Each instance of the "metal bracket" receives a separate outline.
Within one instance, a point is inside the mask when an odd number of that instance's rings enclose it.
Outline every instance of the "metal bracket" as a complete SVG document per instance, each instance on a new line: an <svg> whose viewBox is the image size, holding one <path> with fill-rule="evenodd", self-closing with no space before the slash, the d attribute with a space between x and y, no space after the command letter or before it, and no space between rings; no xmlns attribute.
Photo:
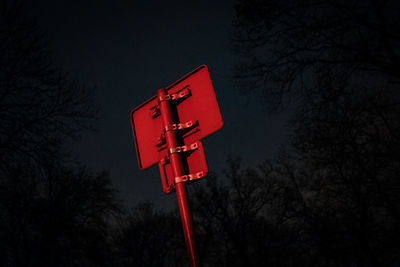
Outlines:
<svg viewBox="0 0 400 267"><path fill-rule="evenodd" d="M158 105L157 105L155 106L154 106L150 108L150 112L151 116L153 119L157 117L161 114L160 111L160 109Z"/></svg>
<svg viewBox="0 0 400 267"><path fill-rule="evenodd" d="M163 96L158 97L158 100L159 102L173 100L179 100L188 97L190 94L190 90L187 88L186 88L175 94L171 94Z"/></svg>
<svg viewBox="0 0 400 267"><path fill-rule="evenodd" d="M173 147L169 149L169 152L170 154L177 153L192 151L198 149L198 144L196 143L198 142L194 143L190 145L186 146L187 145L183 146Z"/></svg>
<svg viewBox="0 0 400 267"><path fill-rule="evenodd" d="M166 139L165 134L167 131L171 131L184 130L192 128L198 125L198 121L192 121L192 120L185 123L174 124L165 126L163 130L163 132L159 138L157 138L156 142L156 146L159 147L160 147L166 143Z"/></svg>
<svg viewBox="0 0 400 267"><path fill-rule="evenodd" d="M170 162L169 156L167 155L163 157L160 161L161 164L164 165Z"/></svg>
<svg viewBox="0 0 400 267"><path fill-rule="evenodd" d="M177 102L185 99L191 95L191 92L187 85L186 88L183 89L177 93L158 97L157 100L157 105L154 106L150 108L150 114L153 119L154 119L160 115L161 114L160 112L159 103L163 101L172 101Z"/></svg>
<svg viewBox="0 0 400 267"><path fill-rule="evenodd" d="M197 121L193 121L191 120L185 123L174 124L165 126L164 131L164 132L171 131L182 130L191 128L197 125Z"/></svg>
<svg viewBox="0 0 400 267"><path fill-rule="evenodd" d="M193 174L191 174L180 176L175 177L175 183L179 183L194 180L199 179L204 177L205 175L206 174L202 171L198 172Z"/></svg>
<svg viewBox="0 0 400 267"><path fill-rule="evenodd" d="M163 132L159 138L157 138L156 143L155 147L156 145L156 147L160 147L164 145L166 142L165 134Z"/></svg>

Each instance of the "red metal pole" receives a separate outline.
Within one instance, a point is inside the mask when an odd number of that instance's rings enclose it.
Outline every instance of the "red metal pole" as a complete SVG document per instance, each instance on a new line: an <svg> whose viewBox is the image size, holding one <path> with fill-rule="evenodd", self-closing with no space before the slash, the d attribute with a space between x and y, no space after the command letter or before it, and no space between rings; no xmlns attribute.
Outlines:
<svg viewBox="0 0 400 267"><path fill-rule="evenodd" d="M175 185L176 192L183 228L190 263L191 267L198 267L198 262L197 248L196 246L195 237L189 205L187 196L186 185L183 181ZM165 89L159 89L157 92L158 99L160 99L160 111L163 121L164 127L170 125L174 124L170 101L163 100L168 94ZM182 159L180 153L171 153L170 156L170 161L173 171L175 177L185 175ZM175 131L166 131L165 136L167 144L168 149L177 147L179 145Z"/></svg>

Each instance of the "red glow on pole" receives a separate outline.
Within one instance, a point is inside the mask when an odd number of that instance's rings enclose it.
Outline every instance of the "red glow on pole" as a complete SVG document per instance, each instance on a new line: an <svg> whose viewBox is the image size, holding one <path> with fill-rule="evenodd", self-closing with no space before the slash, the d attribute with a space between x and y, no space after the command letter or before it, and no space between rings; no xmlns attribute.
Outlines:
<svg viewBox="0 0 400 267"><path fill-rule="evenodd" d="M195 240L195 236L189 206L186 187L186 183L192 183L207 176L208 170L204 149L201 140L206 137L221 129L224 124L207 65L202 65L164 89L159 89L155 95L136 108L131 113L132 126L139 167L144 170L158 163L164 192L170 195L175 189L189 258L191 267L197 267L199 263Z"/></svg>
<svg viewBox="0 0 400 267"><path fill-rule="evenodd" d="M185 182L180 182L175 185L176 193L179 207L186 245L187 247L190 264L193 267L198 267L198 258L194 231L189 206L187 195L186 186ZM164 100L159 103L163 124L163 127L171 125L174 123L173 118L170 102ZM173 171L174 177L177 177L185 175L185 171L180 153L170 153L170 160ZM175 131L165 131L165 137L168 149L178 147L179 145ZM164 99L168 94L165 89L159 89L157 92L158 99Z"/></svg>

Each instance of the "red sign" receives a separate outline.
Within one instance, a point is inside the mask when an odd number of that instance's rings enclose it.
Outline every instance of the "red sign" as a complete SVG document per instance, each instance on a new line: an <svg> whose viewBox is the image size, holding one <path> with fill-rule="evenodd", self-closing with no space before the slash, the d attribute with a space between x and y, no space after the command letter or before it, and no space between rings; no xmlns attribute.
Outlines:
<svg viewBox="0 0 400 267"><path fill-rule="evenodd" d="M175 120L177 123L171 126L182 130L181 136L184 144L191 144L206 137L222 128L223 122L211 79L208 69L206 65L202 65L176 82L166 88L169 96L175 103ZM159 105L159 99L155 96L131 111L131 118L139 167L142 169L146 169L159 162L167 156L167 146L163 134L165 130L160 114Z"/></svg>
<svg viewBox="0 0 400 267"><path fill-rule="evenodd" d="M207 175L208 169L203 146L200 140L222 128L223 124L222 118L207 66L203 65L166 88L158 89L156 95L132 111L131 117L137 155L140 169L146 169L159 161L159 165L164 192L168 194L175 190L177 197L190 262L192 267L197 267L199 263L192 222L187 198L186 183L201 179Z"/></svg>

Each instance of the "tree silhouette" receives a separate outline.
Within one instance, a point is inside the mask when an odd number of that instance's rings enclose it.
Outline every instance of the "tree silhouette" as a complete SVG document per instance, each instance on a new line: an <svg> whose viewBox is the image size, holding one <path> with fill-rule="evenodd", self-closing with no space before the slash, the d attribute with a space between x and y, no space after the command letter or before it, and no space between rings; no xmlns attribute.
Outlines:
<svg viewBox="0 0 400 267"><path fill-rule="evenodd" d="M312 0L266 1L253 0L239 2L236 7L235 33L233 37L233 45L236 51L243 56L243 62L238 65L236 73L239 86L244 92L256 92L271 104L270 108L276 108L290 100L286 97L295 96L305 100L326 91L326 85L335 88L338 94L346 87L360 87L364 90L370 88L383 90L389 94L397 88L400 75L399 47L400 36L397 30L400 23L398 17L399 6L397 1L318 1Z"/></svg>
<svg viewBox="0 0 400 267"><path fill-rule="evenodd" d="M64 146L68 139L78 137L82 130L91 128L90 123L95 117L96 111L91 104L91 93L77 82L70 82L66 74L54 68L47 49L44 35L26 13L26 6L20 1L5 1L0 4L0 198L0 266L95 266L106 265L111 259L112 250L110 232L111 222L121 210L108 174L106 173L95 174L84 168L66 161L69 154Z"/></svg>
<svg viewBox="0 0 400 267"><path fill-rule="evenodd" d="M291 123L293 131L291 153L283 157L285 165L275 161L273 169L293 170L284 174L281 179L291 178L300 201L300 214L304 221L303 228L298 230L308 248L309 264L321 266L396 266L399 262L399 216L399 143L399 94L400 74L399 61L400 43L398 10L400 5L395 1L240 1L236 7L237 13L233 43L236 50L243 55L243 61L237 68L236 76L239 87L244 91L261 95L271 111L284 107L295 100L295 115Z"/></svg>
<svg viewBox="0 0 400 267"><path fill-rule="evenodd" d="M144 203L140 203L133 208L131 212L125 215L116 231L114 235L114 245L116 249L114 256L114 266L187 266L188 262L180 220L178 216L178 211L171 212L164 212L156 210L153 204L148 202Z"/></svg>
<svg viewBox="0 0 400 267"><path fill-rule="evenodd" d="M67 169L57 164L47 164L40 166L21 166L3 179L0 188L1 195L0 210L1 214L0 229L0 244L2 248L0 260L2 266L87 266L104 264L111 258L110 223L120 211L120 204L115 198L115 191L107 173L93 174L83 168L76 170Z"/></svg>
<svg viewBox="0 0 400 267"><path fill-rule="evenodd" d="M91 95L87 89L76 82L69 82L66 74L52 66L44 35L26 14L26 6L18 1L5 1L0 8L0 115L0 170L4 170L15 162L32 160L36 160L44 153L54 156L63 156L60 148L69 137L77 137L81 128L90 128L90 121L96 116L96 110L91 103Z"/></svg>
<svg viewBox="0 0 400 267"><path fill-rule="evenodd" d="M257 171L253 168L241 169L239 159L229 159L224 182L215 175L208 177L205 185L197 184L193 192L193 203L195 219L199 238L199 248L204 266L267 266L272 265L289 266L301 263L301 259L288 258L287 254L301 256L300 234L297 230L303 221L301 199L296 191L292 182L273 168L271 162L264 162Z"/></svg>

